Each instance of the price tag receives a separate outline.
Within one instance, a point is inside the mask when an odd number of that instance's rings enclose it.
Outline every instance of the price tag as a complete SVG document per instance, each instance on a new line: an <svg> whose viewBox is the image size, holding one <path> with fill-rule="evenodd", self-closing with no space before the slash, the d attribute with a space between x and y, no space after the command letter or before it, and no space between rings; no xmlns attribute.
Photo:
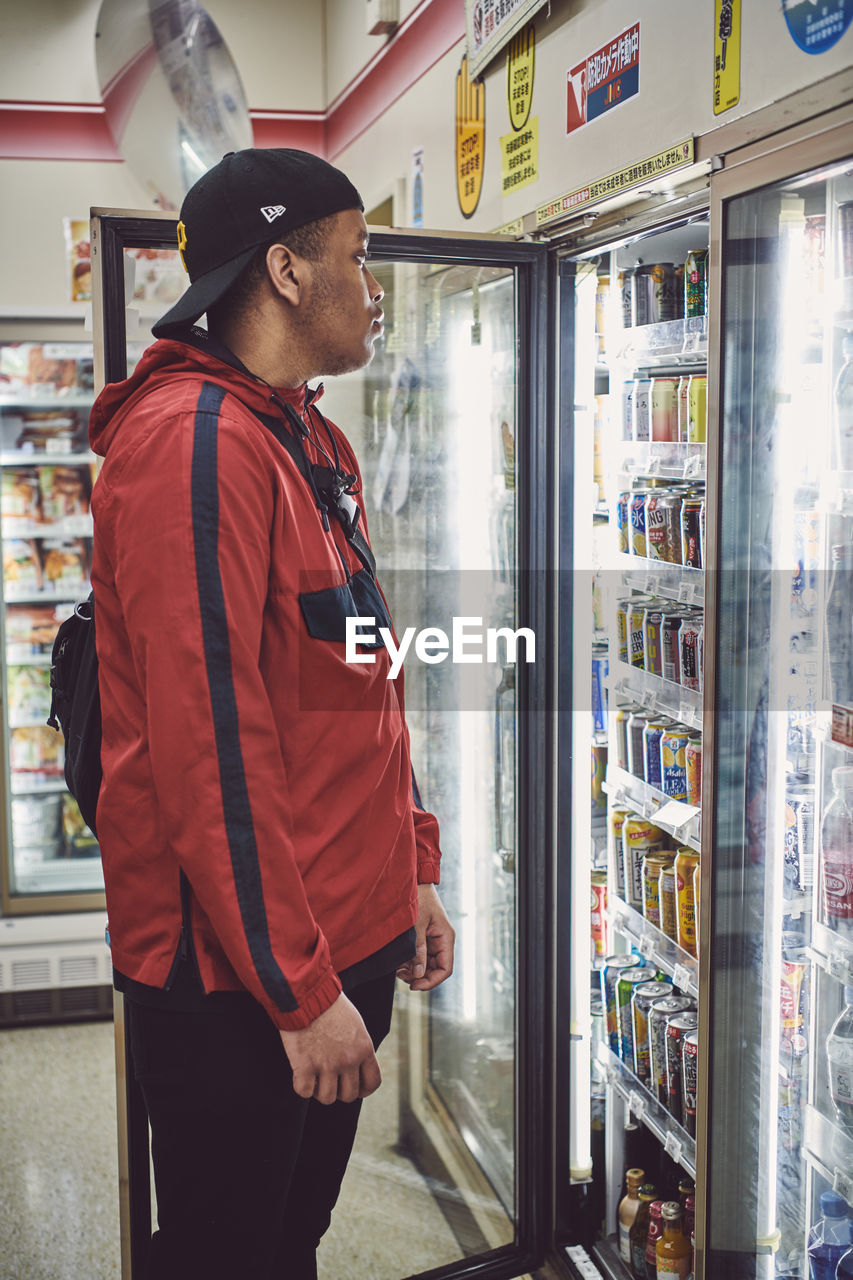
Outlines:
<svg viewBox="0 0 853 1280"><path fill-rule="evenodd" d="M850 969L849 963L846 955L842 952L834 952L828 958L828 966L830 975L838 981L846 983L849 981Z"/></svg>
<svg viewBox="0 0 853 1280"><path fill-rule="evenodd" d="M649 819L656 815L658 811L658 804L653 800L649 799L642 802L642 816L647 819Z"/></svg>
<svg viewBox="0 0 853 1280"><path fill-rule="evenodd" d="M660 457L651 457L648 459L647 468L648 474L652 475L656 474L660 471L661 461Z"/></svg>
<svg viewBox="0 0 853 1280"><path fill-rule="evenodd" d="M699 811L698 807L679 800L670 800L658 810L657 817L660 822L667 824L677 830L687 825Z"/></svg>
<svg viewBox="0 0 853 1280"><path fill-rule="evenodd" d="M653 588L655 584L654 576L650 573L646 573L641 590L645 593L649 593Z"/></svg>
<svg viewBox="0 0 853 1280"><path fill-rule="evenodd" d="M674 984L681 990L686 992L689 988L691 980L691 974L689 969L681 963L677 963L674 970L673 977Z"/></svg>
<svg viewBox="0 0 853 1280"><path fill-rule="evenodd" d="M678 601L681 603L686 603L692 598L692 587L690 583L686 581L682 581L679 585L678 594Z"/></svg>
<svg viewBox="0 0 853 1280"><path fill-rule="evenodd" d="M684 471L685 477L695 476L704 472L705 466L704 452L700 452L687 459Z"/></svg>
<svg viewBox="0 0 853 1280"><path fill-rule="evenodd" d="M654 942L652 937L648 935L643 935L640 940L639 947L641 954L647 959L651 959L654 952Z"/></svg>
<svg viewBox="0 0 853 1280"><path fill-rule="evenodd" d="M631 1089L628 1094L628 1103L629 1109L638 1119L642 1119L646 1106L645 1102L635 1090Z"/></svg>
<svg viewBox="0 0 853 1280"><path fill-rule="evenodd" d="M692 704L688 701L684 699L680 699L679 706L679 714L678 718L685 724L689 722L689 718L692 713Z"/></svg>
<svg viewBox="0 0 853 1280"><path fill-rule="evenodd" d="M853 1195L853 1179L842 1171L836 1168L834 1172L833 1183L833 1189L845 1200L850 1204L851 1195Z"/></svg>
<svg viewBox="0 0 853 1280"><path fill-rule="evenodd" d="M644 693L644 697L646 704L649 709L654 711L657 707L658 703L658 693L653 690L646 690Z"/></svg>
<svg viewBox="0 0 853 1280"><path fill-rule="evenodd" d="M664 1144L666 1153L672 1157L677 1163L680 1159L683 1148L682 1143L673 1131L667 1131Z"/></svg>

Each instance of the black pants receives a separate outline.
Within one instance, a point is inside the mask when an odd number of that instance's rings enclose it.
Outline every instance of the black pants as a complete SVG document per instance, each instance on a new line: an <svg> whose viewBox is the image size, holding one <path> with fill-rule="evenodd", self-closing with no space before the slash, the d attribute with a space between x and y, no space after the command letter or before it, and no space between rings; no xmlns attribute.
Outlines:
<svg viewBox="0 0 853 1280"><path fill-rule="evenodd" d="M280 1036L260 1005L239 997L228 1011L180 1013L127 1002L134 1067L150 1118L159 1225L152 1240L145 1280L316 1280L316 1245L328 1227L354 1141L361 1102L322 1104L296 1096ZM395 980L394 972L364 983L348 992L377 1048L389 1030Z"/></svg>

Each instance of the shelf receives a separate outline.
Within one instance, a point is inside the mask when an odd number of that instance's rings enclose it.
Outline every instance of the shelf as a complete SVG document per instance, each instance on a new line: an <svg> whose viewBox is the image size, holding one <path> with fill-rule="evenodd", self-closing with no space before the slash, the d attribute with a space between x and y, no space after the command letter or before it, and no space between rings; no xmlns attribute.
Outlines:
<svg viewBox="0 0 853 1280"><path fill-rule="evenodd" d="M43 412L59 409L91 409L96 396L94 392L49 396L42 395L28 398L22 395L10 396L0 395L0 410L32 410Z"/></svg>
<svg viewBox="0 0 853 1280"><path fill-rule="evenodd" d="M14 893L25 894L102 891L104 886L102 869L97 846L93 846L93 852L82 857L65 857L14 869Z"/></svg>
<svg viewBox="0 0 853 1280"><path fill-rule="evenodd" d="M14 645L7 645L7 667L12 666L23 666L42 667L46 668L51 666L52 658L50 653L40 654L34 654L29 652L24 655L15 656L14 649Z"/></svg>
<svg viewBox="0 0 853 1280"><path fill-rule="evenodd" d="M58 778L47 781L34 781L22 780L13 773L11 781L11 795L42 795L66 792L67 788L64 778Z"/></svg>
<svg viewBox="0 0 853 1280"><path fill-rule="evenodd" d="M665 714L689 727L702 729L702 693L683 687L638 667L634 667L617 660L613 665L607 682L612 694L628 697L648 710Z"/></svg>
<svg viewBox="0 0 853 1280"><path fill-rule="evenodd" d="M698 1000L698 961L661 930L620 898L608 896L608 913L613 928L629 941L635 944L646 961L654 964L668 974L680 990Z"/></svg>
<svg viewBox="0 0 853 1280"><path fill-rule="evenodd" d="M608 1084L620 1095L633 1115L651 1131L664 1148L668 1155L695 1179L696 1164L695 1141L640 1081L610 1049L602 1042L598 1047L597 1057L605 1072Z"/></svg>
<svg viewBox="0 0 853 1280"><path fill-rule="evenodd" d="M8 729L13 730L41 727L47 725L48 717L50 710L50 702L48 701L44 714L38 716L20 717L10 717L8 721Z"/></svg>
<svg viewBox="0 0 853 1280"><path fill-rule="evenodd" d="M656 595L679 603L704 607L705 579L704 570L623 553L619 557L623 585L628 588Z"/></svg>
<svg viewBox="0 0 853 1280"><path fill-rule="evenodd" d="M706 443L619 441L614 448L619 471L630 477L638 475L701 482L706 480L707 460Z"/></svg>
<svg viewBox="0 0 853 1280"><path fill-rule="evenodd" d="M808 951L810 958L822 969L842 984L853 985L853 939L847 940L819 920L813 921L811 941Z"/></svg>
<svg viewBox="0 0 853 1280"><path fill-rule="evenodd" d="M699 852L701 848L700 829L701 812L697 807L671 798L620 768L608 764L603 789L616 805L623 805L631 809L674 837L678 842Z"/></svg>
<svg viewBox="0 0 853 1280"><path fill-rule="evenodd" d="M4 604L46 605L61 603L75 603L89 595L91 588L89 582L83 582L55 592L51 591L26 590L18 591L8 583L4 584Z"/></svg>
<svg viewBox="0 0 853 1280"><path fill-rule="evenodd" d="M51 450L37 451L10 450L0 452L0 466L18 467L49 466L89 465L96 462L96 455L90 451L70 450L66 452L59 450L54 446Z"/></svg>
<svg viewBox="0 0 853 1280"><path fill-rule="evenodd" d="M849 1203L853 1202L853 1139L837 1124L824 1115L811 1104L805 1106L802 1151L804 1159Z"/></svg>
<svg viewBox="0 0 853 1280"><path fill-rule="evenodd" d="M69 516L62 520L45 523L9 517L2 518L2 535L5 540L17 539L21 540L44 539L59 541L81 538L91 538L93 534L93 519L90 515Z"/></svg>
<svg viewBox="0 0 853 1280"><path fill-rule="evenodd" d="M614 354L617 360L631 363L639 367L658 367L662 365L690 366L703 365L707 362L708 338L707 316L698 316L640 326L629 327L620 332Z"/></svg>

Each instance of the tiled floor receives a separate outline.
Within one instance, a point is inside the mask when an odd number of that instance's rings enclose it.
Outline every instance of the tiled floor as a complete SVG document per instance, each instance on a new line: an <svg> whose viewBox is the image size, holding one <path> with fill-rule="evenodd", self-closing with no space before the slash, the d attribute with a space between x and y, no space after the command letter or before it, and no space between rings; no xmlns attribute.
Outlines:
<svg viewBox="0 0 853 1280"><path fill-rule="evenodd" d="M0 1031L0 1280L120 1280L119 1224L116 1179L115 1097L113 1027L108 1022ZM395 1052L392 1037L382 1049L383 1089L365 1104L357 1145L332 1226L321 1248L320 1280L396 1280L455 1259L461 1251L427 1187L412 1164L392 1150L396 1141Z"/></svg>

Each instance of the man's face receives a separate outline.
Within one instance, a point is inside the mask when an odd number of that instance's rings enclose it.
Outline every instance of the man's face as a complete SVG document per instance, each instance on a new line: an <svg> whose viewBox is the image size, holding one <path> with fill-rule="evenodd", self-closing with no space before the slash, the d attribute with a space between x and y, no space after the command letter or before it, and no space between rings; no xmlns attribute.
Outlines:
<svg viewBox="0 0 853 1280"><path fill-rule="evenodd" d="M321 261L310 263L309 285L305 301L305 310L300 317L304 334L310 341L316 374L336 375L352 371L365 366L373 358L375 341L382 330L382 311L378 305L385 293L366 266L368 233L364 218L360 210L347 210L337 215L328 234L326 251Z"/></svg>

